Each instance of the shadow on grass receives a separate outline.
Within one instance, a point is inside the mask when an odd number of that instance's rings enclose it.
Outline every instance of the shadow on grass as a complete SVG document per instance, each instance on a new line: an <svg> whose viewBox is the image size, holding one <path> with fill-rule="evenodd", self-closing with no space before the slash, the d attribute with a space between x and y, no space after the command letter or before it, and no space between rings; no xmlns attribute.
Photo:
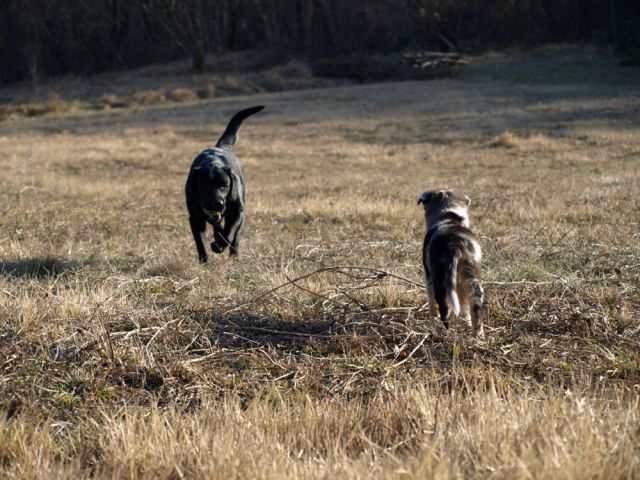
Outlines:
<svg viewBox="0 0 640 480"><path fill-rule="evenodd" d="M46 257L38 257L19 260L10 260L0 261L0 274L6 276L17 278L39 278L56 277L62 274L73 271L79 268L80 264L58 257L48 256Z"/></svg>
<svg viewBox="0 0 640 480"><path fill-rule="evenodd" d="M390 316L384 319L372 314L371 316L345 313L329 317L310 314L301 318L281 319L268 314L260 314L243 312L227 316L222 316L207 314L195 315L194 319L210 332L208 336L209 342L229 351L245 351L263 348L284 354L310 353L316 356L373 357L397 360L397 348L412 348L428 333L424 348L415 357L429 357L429 362L451 364L451 343L450 334L442 330L437 324L427 321L422 315L413 317L409 322L401 316ZM407 344L407 335L411 332L421 332L413 335Z"/></svg>
<svg viewBox="0 0 640 480"><path fill-rule="evenodd" d="M257 348L265 346L275 347L286 350L297 350L309 344L319 345L331 342L338 333L340 325L334 321L319 320L310 318L301 321L289 320L281 320L267 315L245 314L223 317L207 315L197 316L199 321L211 328L211 339L220 346L224 348L235 349Z"/></svg>
<svg viewBox="0 0 640 480"><path fill-rule="evenodd" d="M221 357L233 365L248 363L247 357L229 355L238 352L267 351L272 361L289 365L292 359L304 358L342 360L333 367L338 376L345 374L344 364L369 365L366 370L373 376L383 369L407 364L400 369L426 368L439 372L448 372L454 367L493 369L509 375L523 375L540 383L557 382L566 385L578 379L623 366L626 379L636 375L636 360L617 363L594 347L594 339L600 345L617 345L622 357L636 359L631 339L615 336L616 343L603 332L594 331L587 336L583 324L570 318L548 322L538 321L520 325L511 332L488 328L487 338L479 340L470 336L465 326L455 321L449 330L444 330L424 312L409 319L402 315L391 315L381 319L373 315L357 315L346 313L333 318L307 316L303 318L283 320L272 315L243 312L226 317L209 314L195 315L194 319L201 324L208 333L209 348L214 344ZM552 341L553 347L546 347Z"/></svg>

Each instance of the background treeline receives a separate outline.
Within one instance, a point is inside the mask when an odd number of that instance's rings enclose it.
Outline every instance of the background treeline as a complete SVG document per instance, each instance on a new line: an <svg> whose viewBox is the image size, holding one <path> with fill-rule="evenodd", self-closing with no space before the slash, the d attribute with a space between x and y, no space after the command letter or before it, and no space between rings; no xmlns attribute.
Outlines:
<svg viewBox="0 0 640 480"><path fill-rule="evenodd" d="M454 50L459 48L521 44L552 41L595 40L614 43L621 49L637 55L640 50L640 0L119 0L1 0L0 5L0 82L7 82L64 73L89 74L115 68L128 67L190 56L196 69L201 67L206 53L258 48L276 49L288 53L329 55L336 53L396 50L411 46Z"/></svg>

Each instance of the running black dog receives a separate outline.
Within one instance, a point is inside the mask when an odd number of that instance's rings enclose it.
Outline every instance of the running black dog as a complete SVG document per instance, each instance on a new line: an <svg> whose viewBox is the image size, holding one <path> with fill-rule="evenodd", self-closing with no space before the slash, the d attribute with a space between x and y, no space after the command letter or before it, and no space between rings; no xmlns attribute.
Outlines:
<svg viewBox="0 0 640 480"><path fill-rule="evenodd" d="M214 253L221 253L229 246L231 256L237 256L240 232L244 219L244 198L245 184L244 175L239 161L232 151L240 125L248 117L262 110L265 106L256 106L240 111L234 115L214 148L208 148L195 158L190 169L185 187L186 199L191 229L201 264L207 262L207 255L203 240L207 222L212 225L214 232L214 240L211 244L211 248Z"/></svg>

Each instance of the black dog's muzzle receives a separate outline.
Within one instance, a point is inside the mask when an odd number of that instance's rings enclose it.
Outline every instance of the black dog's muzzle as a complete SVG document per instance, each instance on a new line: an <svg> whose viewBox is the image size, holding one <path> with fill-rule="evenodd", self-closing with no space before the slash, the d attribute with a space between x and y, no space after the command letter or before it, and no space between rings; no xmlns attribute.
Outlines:
<svg viewBox="0 0 640 480"><path fill-rule="evenodd" d="M211 225L215 225L219 223L222 219L223 213L224 213L224 209L220 211L216 211L207 209L203 209L204 214L205 212L205 217L208 223L209 222Z"/></svg>

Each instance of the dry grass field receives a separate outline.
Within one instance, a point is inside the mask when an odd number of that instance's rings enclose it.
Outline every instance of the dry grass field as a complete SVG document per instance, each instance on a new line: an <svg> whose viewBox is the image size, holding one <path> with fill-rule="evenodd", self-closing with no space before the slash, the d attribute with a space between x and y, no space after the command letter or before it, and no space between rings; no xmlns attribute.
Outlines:
<svg viewBox="0 0 640 480"><path fill-rule="evenodd" d="M591 49L552 47L512 56L490 55L477 59L456 79L344 86L98 111L59 112L32 118L8 118L0 126L0 478L116 478L497 478L640 478L640 72ZM486 290L485 339L473 340L460 322L447 331L426 311L420 255L425 226L415 198L426 188L462 187L472 199L471 224L483 243ZM268 107L243 125L237 148L248 180L247 215L239 260L213 256L207 266L199 266L187 222L183 186L192 157L217 139L231 113L257 103Z"/></svg>

